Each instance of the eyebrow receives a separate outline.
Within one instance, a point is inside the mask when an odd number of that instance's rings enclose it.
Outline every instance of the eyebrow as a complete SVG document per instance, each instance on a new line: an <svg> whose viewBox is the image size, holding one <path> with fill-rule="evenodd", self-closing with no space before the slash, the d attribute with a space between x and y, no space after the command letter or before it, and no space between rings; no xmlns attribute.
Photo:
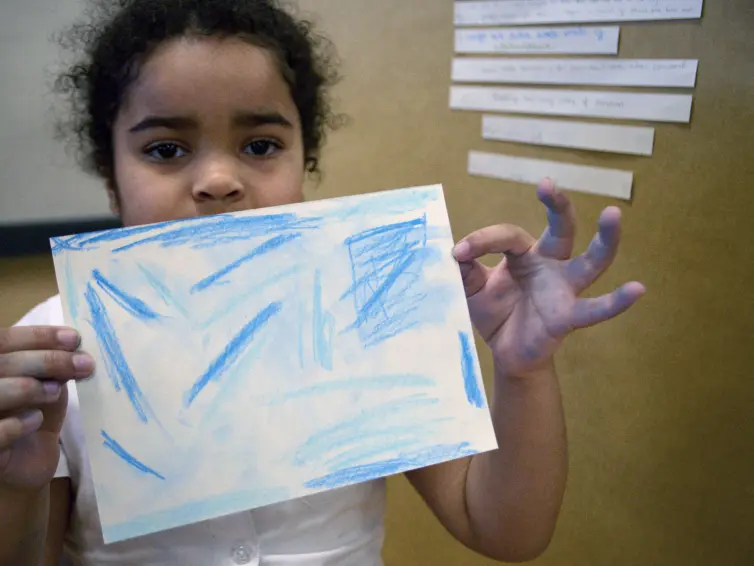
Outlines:
<svg viewBox="0 0 754 566"><path fill-rule="evenodd" d="M195 129L199 127L197 120L188 117L174 116L149 116L142 120L128 130L132 133L142 132L146 130L155 129L188 130ZM288 128L293 128L293 124L281 114L278 112L271 111L267 112L240 112L235 114L232 119L234 127L240 127L251 128L266 125L279 125Z"/></svg>
<svg viewBox="0 0 754 566"><path fill-rule="evenodd" d="M185 117L157 116L149 116L138 123L129 130L131 133L135 133L151 129L162 129L183 130L196 129L198 125L197 121L193 119Z"/></svg>
<svg viewBox="0 0 754 566"><path fill-rule="evenodd" d="M256 127L266 125L279 125L288 128L292 128L293 124L279 112L273 111L267 111L263 112L240 112L235 114L233 118L233 125L241 127Z"/></svg>

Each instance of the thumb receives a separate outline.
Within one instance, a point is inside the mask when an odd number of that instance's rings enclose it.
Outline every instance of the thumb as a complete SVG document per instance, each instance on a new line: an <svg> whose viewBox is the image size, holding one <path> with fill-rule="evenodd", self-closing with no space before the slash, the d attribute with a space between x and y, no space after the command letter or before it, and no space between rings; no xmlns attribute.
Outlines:
<svg viewBox="0 0 754 566"><path fill-rule="evenodd" d="M67 410L68 400L68 386L66 382L61 384L62 390L59 398L55 403L38 407L42 412L44 420L39 430L56 434L60 434Z"/></svg>
<svg viewBox="0 0 754 566"><path fill-rule="evenodd" d="M470 298L480 291L486 284L488 277L488 268L475 259L469 261L459 262L459 265L465 291L466 297Z"/></svg>

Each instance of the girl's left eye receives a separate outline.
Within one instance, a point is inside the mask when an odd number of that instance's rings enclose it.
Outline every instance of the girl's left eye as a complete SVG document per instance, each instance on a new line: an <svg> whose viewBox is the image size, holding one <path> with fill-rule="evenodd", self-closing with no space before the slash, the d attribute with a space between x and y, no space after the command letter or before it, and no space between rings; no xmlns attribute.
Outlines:
<svg viewBox="0 0 754 566"><path fill-rule="evenodd" d="M266 139L261 139L259 140L255 140L247 144L244 148L244 152L252 155L256 157L270 157L276 152L282 149L281 144L272 140Z"/></svg>

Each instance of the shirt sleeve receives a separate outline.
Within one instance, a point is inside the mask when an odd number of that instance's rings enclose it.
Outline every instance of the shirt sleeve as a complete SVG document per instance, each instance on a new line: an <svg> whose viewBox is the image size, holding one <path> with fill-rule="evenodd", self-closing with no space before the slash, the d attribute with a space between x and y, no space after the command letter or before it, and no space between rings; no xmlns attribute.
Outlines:
<svg viewBox="0 0 754 566"><path fill-rule="evenodd" d="M25 314L19 321L14 324L14 326L42 326L49 325L51 317L49 304L47 303L50 301L46 301L37 305Z"/></svg>

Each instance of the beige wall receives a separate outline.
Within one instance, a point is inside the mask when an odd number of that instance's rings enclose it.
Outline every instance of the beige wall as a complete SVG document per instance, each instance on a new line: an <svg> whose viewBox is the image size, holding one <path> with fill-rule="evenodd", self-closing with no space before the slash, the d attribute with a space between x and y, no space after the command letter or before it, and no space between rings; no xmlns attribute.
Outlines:
<svg viewBox="0 0 754 566"><path fill-rule="evenodd" d="M530 187L468 177L465 173L466 152L471 148L633 169L636 173L636 193L632 203L619 203L625 216L624 245L614 268L595 288L597 293L634 277L646 282L650 294L630 313L600 328L582 332L568 341L559 358L571 444L571 476L563 513L552 548L536 564L558 566L741 566L754 563L754 421L752 257L754 194L754 117L752 113L754 71L751 0L707 0L704 21L628 25L623 28L622 57L688 57L701 59L692 125L688 126L659 125L653 158L618 157L479 141L480 115L448 111L449 66L452 55L452 3L448 0L300 0L301 7L315 11L342 51L347 78L338 90L341 108L354 118L350 127L333 136L324 160L325 177L313 196L317 198L437 182L444 183L456 236L490 223L513 221L539 233L545 220ZM489 563L466 551L446 535L402 479L392 479L385 558L388 566L482 565ZM55 291L49 257L0 263L0 323L14 321L25 309ZM586 246L599 210L613 200L573 194L582 228L578 245ZM489 376L490 359L482 350L483 365Z"/></svg>

